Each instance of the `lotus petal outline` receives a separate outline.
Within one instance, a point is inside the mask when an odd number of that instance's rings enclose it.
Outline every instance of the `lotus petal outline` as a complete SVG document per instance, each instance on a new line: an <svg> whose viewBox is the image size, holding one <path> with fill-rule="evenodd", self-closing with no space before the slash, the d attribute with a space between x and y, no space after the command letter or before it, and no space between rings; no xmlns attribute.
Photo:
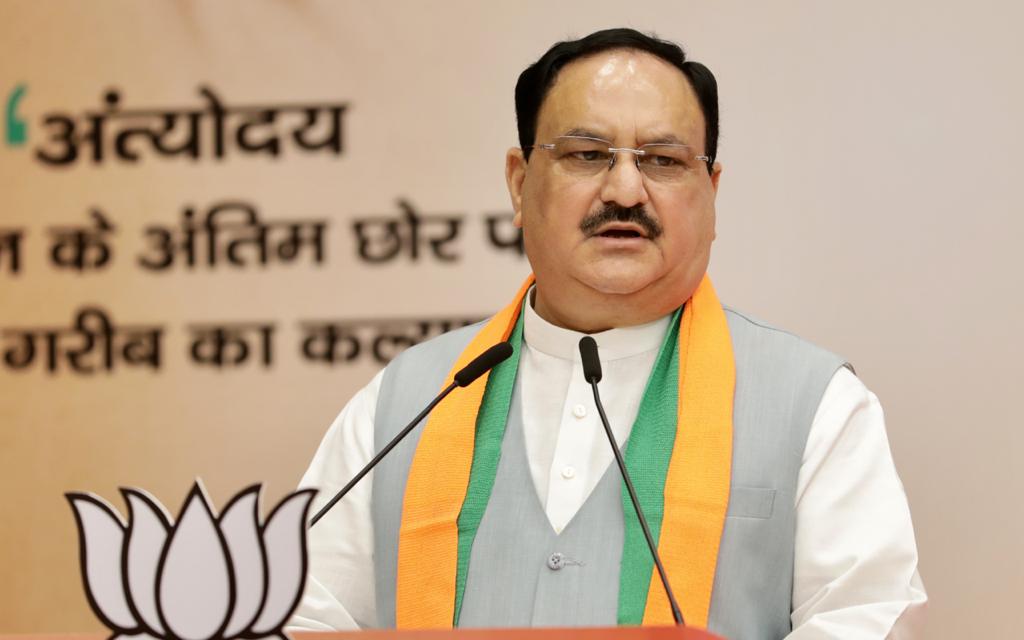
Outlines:
<svg viewBox="0 0 1024 640"><path fill-rule="evenodd" d="M223 640L283 636L283 625L300 602L307 569L305 530L307 515L315 490L309 489L294 492L281 501L262 524L259 519L260 485L250 486L232 498L218 518L201 483L196 480L175 523L155 498L138 489L122 488L129 515L126 525L116 510L103 499L88 493L67 493L78 527L82 576L88 602L100 621L118 637L159 638L178 640Z"/></svg>

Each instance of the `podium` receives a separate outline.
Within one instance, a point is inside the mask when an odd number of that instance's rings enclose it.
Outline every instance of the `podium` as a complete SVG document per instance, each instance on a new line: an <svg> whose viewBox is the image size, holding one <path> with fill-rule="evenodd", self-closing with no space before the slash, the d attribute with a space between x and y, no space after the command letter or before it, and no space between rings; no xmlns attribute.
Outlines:
<svg viewBox="0 0 1024 640"><path fill-rule="evenodd" d="M711 640L725 640L720 637L699 629L668 626L664 627L587 627L535 628L504 628L400 631L392 630L373 630L350 632L294 632L290 634L294 640L518 640Z"/></svg>
<svg viewBox="0 0 1024 640"><path fill-rule="evenodd" d="M572 627L552 628L519 628L398 631L394 630L376 630L337 632L294 631L287 634L293 640L541 640L725 640L719 636L696 628L662 627L599 627L583 628ZM109 633L89 634L0 634L0 640L106 640L110 637Z"/></svg>
<svg viewBox="0 0 1024 640"><path fill-rule="evenodd" d="M294 632L289 635L295 640L513 640L725 640L719 636L695 628L667 626L663 627L579 627L544 628L504 628L400 631L392 630L375 630L348 632Z"/></svg>

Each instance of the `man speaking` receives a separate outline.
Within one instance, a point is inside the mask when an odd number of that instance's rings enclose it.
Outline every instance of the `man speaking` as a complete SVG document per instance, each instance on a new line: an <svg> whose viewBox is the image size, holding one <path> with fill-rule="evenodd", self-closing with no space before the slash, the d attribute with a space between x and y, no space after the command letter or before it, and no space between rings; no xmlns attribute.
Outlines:
<svg viewBox="0 0 1024 640"><path fill-rule="evenodd" d="M310 579L294 624L314 628L673 624L673 615L582 368L578 343L587 333L597 340L603 405L686 623L732 638L875 638L915 636L926 599L917 571L917 552L906 498L890 457L880 405L841 358L720 304L706 270L715 233L715 199L723 169L716 159L718 112L716 79L705 66L688 60L677 45L622 28L556 44L520 76L515 93L520 145L506 154L506 180L533 274L497 316L406 350L349 402L326 435L302 483L319 488L322 505L400 431L468 361L498 341L509 339L514 353L477 382L443 400L426 421L310 531Z"/></svg>

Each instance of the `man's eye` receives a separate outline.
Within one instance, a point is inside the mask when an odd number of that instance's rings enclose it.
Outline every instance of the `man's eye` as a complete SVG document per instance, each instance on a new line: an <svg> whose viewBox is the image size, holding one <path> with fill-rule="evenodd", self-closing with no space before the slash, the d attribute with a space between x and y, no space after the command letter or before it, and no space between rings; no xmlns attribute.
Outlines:
<svg viewBox="0 0 1024 640"><path fill-rule="evenodd" d="M604 160L607 154L604 152L597 150L583 150L569 153L570 158L585 162L596 162Z"/></svg>
<svg viewBox="0 0 1024 640"><path fill-rule="evenodd" d="M679 160L670 156L660 155L646 155L643 159L652 166L661 167L672 167L682 164Z"/></svg>

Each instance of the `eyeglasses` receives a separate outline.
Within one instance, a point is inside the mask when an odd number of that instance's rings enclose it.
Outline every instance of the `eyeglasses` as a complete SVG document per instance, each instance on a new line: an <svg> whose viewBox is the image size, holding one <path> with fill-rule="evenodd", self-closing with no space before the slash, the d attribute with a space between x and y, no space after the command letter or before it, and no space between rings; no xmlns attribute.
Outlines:
<svg viewBox="0 0 1024 640"><path fill-rule="evenodd" d="M613 168L619 153L633 153L635 164L644 176L657 181L669 183L683 180L702 167L710 166L712 160L708 155L697 155L692 147L682 144L656 143L642 145L638 148L615 148L606 140L581 136L559 136L552 143L532 145L536 149L550 150L558 167L571 177L586 178L596 176L604 170Z"/></svg>

